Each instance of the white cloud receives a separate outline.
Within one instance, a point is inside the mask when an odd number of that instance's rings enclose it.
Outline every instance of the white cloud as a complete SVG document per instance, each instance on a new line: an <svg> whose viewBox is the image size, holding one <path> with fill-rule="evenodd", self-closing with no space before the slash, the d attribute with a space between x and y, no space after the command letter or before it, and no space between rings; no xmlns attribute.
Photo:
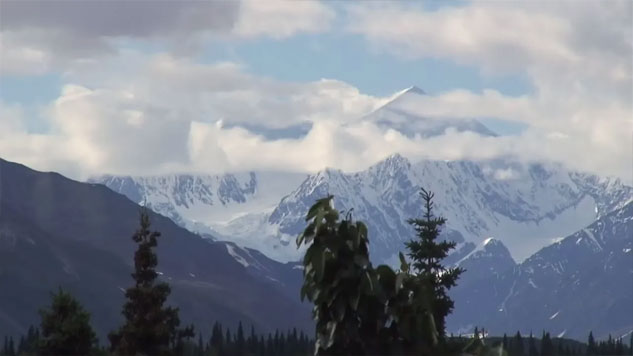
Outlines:
<svg viewBox="0 0 633 356"><path fill-rule="evenodd" d="M195 0L175 1L114 1L102 0L88 1L38 0L20 1L2 0L0 4L0 74L39 74L52 70L62 70L79 62L92 60L118 54L123 44L129 46L155 46L168 48L174 54L189 55L216 39L239 40L259 37L286 38L301 33L323 32L329 28L336 14L320 2L302 1L295 2L281 1L199 1Z"/></svg>
<svg viewBox="0 0 633 356"><path fill-rule="evenodd" d="M176 58L166 54L151 56L127 51L123 56L97 62L87 62L66 73L65 80L73 84L66 84L58 98L50 105L45 113L50 127L49 139L61 148L47 154L14 140L2 142L13 147L3 150L3 156L43 169L51 167L37 155L51 156L51 162L67 161L59 169L77 178L100 173L143 174L198 170L205 171L241 170L271 166L302 171L319 169L325 164L339 162L330 158L339 156L328 137L343 123L350 122L379 105L383 100L362 94L355 88L340 81L326 80L304 83L284 82L249 74L244 68L232 63L200 64L184 58ZM239 127L288 128L303 122L313 127L306 137L293 140L270 140L260 134ZM12 128L13 132L32 141L34 136L24 129ZM7 113L19 123L24 120L23 115L7 108ZM301 162L306 151L314 152L307 161ZM331 146L334 153L321 152ZM353 160L356 152L350 152L348 160Z"/></svg>
<svg viewBox="0 0 633 356"><path fill-rule="evenodd" d="M628 1L590 2L496 2L474 1L460 7L447 7L434 11L427 11L400 3L363 4L349 7L349 31L363 35L376 50L407 58L440 58L481 69L482 75L514 74L526 76L534 87L532 92L518 97L506 96L494 90L485 90L480 94L462 90L453 90L427 99L415 109L421 115L444 117L495 117L527 123L532 128L516 139L499 146L505 139L476 139L477 144L468 144L469 137L461 137L454 145L471 148L462 152L465 156L492 150L498 154L511 152L530 159L558 159L572 167L607 174L616 174L631 180L633 112L631 102L633 95L632 3Z"/></svg>
<svg viewBox="0 0 633 356"><path fill-rule="evenodd" d="M393 129L384 129L360 118L389 99L367 96L348 83L329 79L303 83L283 81L252 74L248 68L233 62L201 63L189 57L166 53L151 55L117 47L108 36L167 37L193 31L204 34L215 31L242 38L262 36L281 38L301 32L326 31L334 15L320 3L273 3L251 2L243 4L231 25L198 29L195 16L181 9L160 29L152 20L132 29L107 29L98 24L77 23L58 25L49 19L31 27L14 24L2 29L2 53L14 53L2 65L18 72L45 71L60 64L59 50L68 43L70 63L64 63L64 89L46 112L50 133L38 135L28 132L24 110L15 106L0 105L0 152L6 157L42 169L56 169L77 178L96 173L147 174L179 171L212 171L266 169L313 171L327 167L358 171L396 151L413 158L452 159L486 159L509 156L528 161L559 161L571 168L621 176L630 181L633 141L631 135L631 56L629 4L614 10L589 3L566 9L563 4L546 5L478 3L426 12L396 4L350 8L350 30L364 35L375 48L411 58L437 57L480 68L485 76L501 71L528 76L535 90L520 96L508 96L492 88L476 94L459 88L408 103L403 108L425 118L493 117L525 123L529 126L521 135L509 137L487 137L451 131L442 136L426 139L408 137ZM309 130L304 137L268 139L263 129L286 129L306 124ZM74 34L47 47L48 37L41 32L70 33ZM70 42L96 38L94 47L73 47ZM511 172L496 172L498 179L511 179ZM93 58L80 50L96 51L104 55ZM189 16L194 16L191 24L180 23Z"/></svg>
<svg viewBox="0 0 633 356"><path fill-rule="evenodd" d="M301 32L315 33L327 31L335 17L335 12L324 4L316 1L293 1L272 0L268 1L247 1L243 2L240 16L233 33L243 37L251 37L268 36L274 38L285 38Z"/></svg>

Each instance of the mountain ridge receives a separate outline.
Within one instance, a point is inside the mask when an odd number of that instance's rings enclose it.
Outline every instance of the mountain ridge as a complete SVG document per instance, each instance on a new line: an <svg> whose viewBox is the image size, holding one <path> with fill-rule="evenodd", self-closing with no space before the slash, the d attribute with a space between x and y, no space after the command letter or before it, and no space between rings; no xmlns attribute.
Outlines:
<svg viewBox="0 0 633 356"><path fill-rule="evenodd" d="M102 185L77 182L55 173L41 173L16 163L0 160L0 289L4 290L0 297L0 333L17 335L24 332L30 324L38 324L37 309L49 303L49 292L61 286L72 291L92 314L95 327L101 337L121 322L122 290L133 282L130 276L135 245L130 237L138 227L139 206L123 195L114 192ZM172 293L168 303L180 307L182 323L193 323L203 332L209 331L213 322L218 320L228 325L237 324L238 319L261 330L285 329L291 326L310 330L310 309L288 294L287 287L266 277L283 278L283 265L259 255L259 260L267 262L269 270L282 269L264 274L245 267L228 252L225 244L202 238L178 226L168 218L149 210L152 228L161 232L157 252L161 277L171 285ZM258 298L266 293L272 299ZM301 276L297 271L295 279Z"/></svg>

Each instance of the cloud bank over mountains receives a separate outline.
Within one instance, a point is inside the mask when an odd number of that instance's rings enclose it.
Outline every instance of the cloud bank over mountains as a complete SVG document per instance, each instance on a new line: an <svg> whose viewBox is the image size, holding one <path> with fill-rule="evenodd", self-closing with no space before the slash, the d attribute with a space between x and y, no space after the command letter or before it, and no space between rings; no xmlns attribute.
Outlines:
<svg viewBox="0 0 633 356"><path fill-rule="evenodd" d="M0 97L0 151L3 158L18 161L40 169L56 170L77 178L103 173L144 175L171 172L212 172L280 169L309 172L332 166L348 171L361 170L395 152L412 158L455 159L483 159L511 156L524 160L551 160L561 162L573 169L618 176L630 182L633 151L631 98L633 93L631 2L490 3L476 1L433 9L401 3L342 4L313 2L152 2L152 6L139 2L42 2L1 1L0 76L20 79L53 73L61 77L58 97L35 109ZM526 78L532 89L520 95L509 95L496 88L475 91L460 87L416 98L405 109L419 117L437 120L460 118L494 118L520 123L527 127L519 135L494 137L452 130L430 138L417 137L362 119L394 98L375 95L337 78L294 80L259 73L237 58L211 58L203 54L221 45L247 46L258 41L299 41L304 36L332 36L361 39L372 54L417 62L431 57L477 70L483 76L511 75ZM283 130L286 135L272 135L273 130ZM295 65L278 58L282 65ZM40 130L31 129L35 121Z"/></svg>

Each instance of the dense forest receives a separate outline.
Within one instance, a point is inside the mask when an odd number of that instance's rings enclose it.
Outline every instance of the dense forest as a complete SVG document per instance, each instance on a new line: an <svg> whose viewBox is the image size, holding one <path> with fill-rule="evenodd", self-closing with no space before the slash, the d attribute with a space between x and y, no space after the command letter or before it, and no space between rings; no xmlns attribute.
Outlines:
<svg viewBox="0 0 633 356"><path fill-rule="evenodd" d="M252 325L246 331L241 322L235 327L227 327L215 322L210 335L197 334L193 325L181 326L178 309L165 305L171 290L169 285L160 279L156 269L158 261L155 251L161 232L151 230L149 215L141 209L139 229L131 236L137 247L134 258L133 285L125 291L126 300L121 311L125 323L108 335L107 343L100 343L90 323L90 315L73 296L61 288L51 295L51 304L40 311L41 321L39 327L31 326L26 334L15 339L11 336L5 336L0 355L137 355L282 355L509 355L633 355L633 349L620 338L596 341L590 331L586 343L554 337L544 330L539 339L532 334L523 337L520 332L510 336L488 337L484 329L475 328L469 337L446 335L445 319L455 307L447 291L455 286L464 270L442 266L442 261L455 246L454 242L439 239L440 231L446 220L433 214L433 193L420 189L424 205L421 217L408 220L417 234L406 245L406 255L400 252L400 267L396 269L386 265L373 266L370 260L368 229L364 223L353 219L352 211L340 212L332 207L332 195L318 201L307 211L305 231L297 238L297 246L307 246L303 262L304 283L298 295L312 303L315 326L314 336L296 329L258 334Z"/></svg>

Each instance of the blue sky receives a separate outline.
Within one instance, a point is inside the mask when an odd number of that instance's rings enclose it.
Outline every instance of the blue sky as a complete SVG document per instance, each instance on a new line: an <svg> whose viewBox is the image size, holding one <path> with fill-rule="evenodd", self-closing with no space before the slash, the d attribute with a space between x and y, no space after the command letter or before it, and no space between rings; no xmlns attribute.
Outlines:
<svg viewBox="0 0 633 356"><path fill-rule="evenodd" d="M625 167L632 155L619 149L631 140L624 129L631 125L631 3L627 1L600 2L510 3L473 1L445 2L256 2L114 2L75 3L54 1L2 2L0 62L0 126L5 134L0 146L7 158L77 176L106 172L143 173L185 170L277 168L280 154L285 157L282 165L309 172L328 165L348 170L360 169L396 151L414 158L451 159L486 159L511 156L524 161L550 160L580 170L607 173L630 179ZM360 118L387 102L393 94L414 84L429 93L410 108L420 117L478 119L502 136L495 139L447 133L439 145L388 131ZM288 149L311 156L310 164L284 152ZM288 142L285 133L301 127L302 137ZM136 158L125 157L126 150L139 152ZM589 159L578 161L578 151ZM170 147L160 146L166 136ZM452 149L426 149L445 146Z"/></svg>

